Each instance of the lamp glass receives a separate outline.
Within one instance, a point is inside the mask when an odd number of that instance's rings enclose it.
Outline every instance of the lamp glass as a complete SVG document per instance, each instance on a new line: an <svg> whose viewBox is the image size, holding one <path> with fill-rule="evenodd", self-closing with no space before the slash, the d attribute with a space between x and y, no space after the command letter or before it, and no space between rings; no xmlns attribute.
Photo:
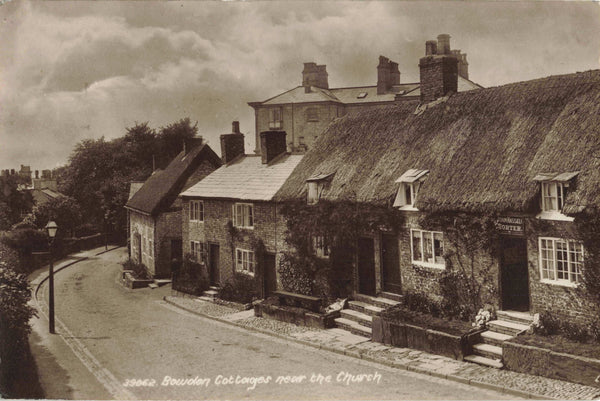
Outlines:
<svg viewBox="0 0 600 401"><path fill-rule="evenodd" d="M50 238L54 238L58 229L58 228L57 224L53 221L49 221L45 227L47 231Z"/></svg>

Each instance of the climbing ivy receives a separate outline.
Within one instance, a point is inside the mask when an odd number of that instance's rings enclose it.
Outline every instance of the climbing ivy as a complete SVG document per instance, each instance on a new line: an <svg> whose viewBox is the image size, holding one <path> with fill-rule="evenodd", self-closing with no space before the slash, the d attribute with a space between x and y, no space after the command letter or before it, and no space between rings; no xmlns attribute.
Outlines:
<svg viewBox="0 0 600 401"><path fill-rule="evenodd" d="M464 318L473 317L482 306L487 303L494 303L497 298L497 272L496 268L499 254L499 234L496 228L496 217L465 213L453 212L436 212L423 214L419 224L425 229L443 231L444 236L446 268L438 277L441 293L448 313Z"/></svg>
<svg viewBox="0 0 600 401"><path fill-rule="evenodd" d="M303 201L295 201L284 204L282 208L282 214L286 218L288 231L286 237L289 250L283 252L278 269L282 285L285 290L329 299L348 296L352 289L352 274L357 241L360 236L381 230L398 231L404 224L404 218L401 213L388 207L354 202L333 202L321 200L318 204L308 205ZM329 246L329 258L316 256L313 247L313 237L322 237Z"/></svg>
<svg viewBox="0 0 600 401"><path fill-rule="evenodd" d="M576 216L574 221L579 238L582 242L584 247L584 262L582 274L583 288L586 294L596 305L600 310L600 214L600 210L593 208L588 208L582 213Z"/></svg>

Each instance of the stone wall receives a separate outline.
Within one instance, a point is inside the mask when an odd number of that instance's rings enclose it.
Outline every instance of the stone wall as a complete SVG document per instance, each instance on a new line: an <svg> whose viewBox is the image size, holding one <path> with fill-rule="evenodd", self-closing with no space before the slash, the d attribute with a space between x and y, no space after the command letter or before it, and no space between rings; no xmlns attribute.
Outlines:
<svg viewBox="0 0 600 401"><path fill-rule="evenodd" d="M156 273L154 261L155 253L154 240L155 230L154 219L150 216L132 211L130 213L130 232L131 256L134 261L144 264L151 275L154 276ZM137 243L135 239L136 235L140 235L140 250L137 249ZM141 260L138 260L138 254L141 253Z"/></svg>

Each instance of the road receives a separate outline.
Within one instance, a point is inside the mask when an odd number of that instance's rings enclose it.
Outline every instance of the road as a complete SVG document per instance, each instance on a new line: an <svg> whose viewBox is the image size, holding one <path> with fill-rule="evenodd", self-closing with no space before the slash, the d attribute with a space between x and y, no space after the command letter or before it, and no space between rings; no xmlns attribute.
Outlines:
<svg viewBox="0 0 600 401"><path fill-rule="evenodd" d="M76 264L56 274L55 279L57 336L45 334L44 319L39 319L34 325L34 336L42 337L33 355L43 355L43 360L38 363L43 382L53 384L46 386L48 398L77 398L100 399L112 398L153 399L353 399L506 399L503 394L359 360L252 332L191 314L164 303L161 298L170 293L170 288L128 290L119 284L120 261L125 258L125 250L119 249ZM84 362L75 361L74 355L44 345L61 338ZM43 285L39 296L47 298L47 287ZM361 383L348 381L357 379L363 374Z"/></svg>

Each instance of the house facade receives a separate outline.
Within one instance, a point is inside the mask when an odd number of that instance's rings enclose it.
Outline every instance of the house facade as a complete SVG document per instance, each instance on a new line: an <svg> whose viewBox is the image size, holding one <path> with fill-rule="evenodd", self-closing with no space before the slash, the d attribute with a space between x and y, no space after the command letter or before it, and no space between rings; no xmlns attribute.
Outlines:
<svg viewBox="0 0 600 401"><path fill-rule="evenodd" d="M302 74L302 85L277 95L264 101L247 103L255 110L256 154L260 152L260 132L271 130L284 130L287 134L288 150L297 153L304 152L312 147L316 139L333 120L349 113L354 113L392 103L397 101L418 99L420 95L420 83L401 83L398 63L380 55L377 67L377 85L367 86L329 88L326 66L310 62L304 63ZM450 50L450 35L443 34L438 36L438 41L431 41L429 45L434 52L438 47L446 49L449 54L457 60L459 77L454 90L459 92L472 90L482 87L468 79L468 63L465 54L458 50Z"/></svg>
<svg viewBox="0 0 600 401"><path fill-rule="evenodd" d="M155 171L131 197L125 206L128 211L130 254L131 259L139 263L143 263L150 275L156 278L165 278L171 276L171 264L174 259L180 261L182 257L182 209L181 200L177 198L178 194L196 183L221 165L220 159L201 138L193 138L186 141L183 151L175 157L164 170Z"/></svg>
<svg viewBox="0 0 600 401"><path fill-rule="evenodd" d="M286 133L281 131L270 131L261 133L261 155L246 155L244 149L244 136L240 132L238 123L234 121L232 134L221 135L222 158L224 165L181 194L183 202L183 253L191 255L198 261L206 265L211 285L219 286L232 281L237 274L262 280L259 291L264 295L277 289L277 267L280 249L284 247L286 224L281 215L278 204L272 201L275 194L300 161L303 156L288 154L286 150Z"/></svg>
<svg viewBox="0 0 600 401"><path fill-rule="evenodd" d="M586 252L577 226L582 212L600 205L597 188L600 180L594 149L600 137L600 70L554 77L455 94L458 65L455 57L428 41L425 56L420 61L421 81L420 98L344 117L333 123L322 135L318 147L309 151L275 198L279 203L310 200L314 176L332 177L319 193L317 202L354 202L365 214L374 207L386 207L399 213L401 224L393 227L365 228L355 246L352 293L370 295L419 293L437 301L446 297L444 282L458 288L470 280L476 283L480 304L490 303L500 310L534 313L548 310L559 319L579 323L589 323L598 316L598 310L581 289Z"/></svg>

